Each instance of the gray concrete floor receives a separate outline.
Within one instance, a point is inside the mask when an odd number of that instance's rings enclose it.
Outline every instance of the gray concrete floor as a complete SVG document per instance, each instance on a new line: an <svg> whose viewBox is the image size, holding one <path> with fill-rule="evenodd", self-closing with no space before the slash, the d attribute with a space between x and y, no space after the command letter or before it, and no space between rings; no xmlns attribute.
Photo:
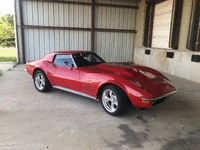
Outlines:
<svg viewBox="0 0 200 150"><path fill-rule="evenodd" d="M14 62L0 62L0 70L3 74L4 73L10 69L12 69L14 65Z"/></svg>
<svg viewBox="0 0 200 150"><path fill-rule="evenodd" d="M99 102L83 97L59 90L53 89L47 93L40 93L35 88L31 76L23 70L26 65L17 65L19 66L3 74L0 78L0 150L42 150L46 149L53 150L73 150L77 149L106 150L127 150L132 149L143 150L195 150L199 149L200 145L200 84L195 83L166 74L170 79L174 81L178 88L178 92L172 96L167 102L150 109L140 110L130 106L128 113L118 117L111 116L104 112Z"/></svg>

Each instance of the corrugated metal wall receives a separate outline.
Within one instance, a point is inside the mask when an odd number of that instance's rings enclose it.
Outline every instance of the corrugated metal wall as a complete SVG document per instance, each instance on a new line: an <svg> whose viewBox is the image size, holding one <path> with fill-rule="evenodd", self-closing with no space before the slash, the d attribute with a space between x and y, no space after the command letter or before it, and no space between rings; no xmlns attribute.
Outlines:
<svg viewBox="0 0 200 150"><path fill-rule="evenodd" d="M102 32L96 32L95 35L95 51L107 61L110 62L132 62L133 60L133 55L134 37L135 33L124 33ZM136 10L134 9L120 8L104 7L100 7L100 6L95 9L95 28L119 29L134 30L135 28L135 24ZM138 3L132 2L117 1L111 0L98 0L97 3L113 4L122 5L136 6L137 4Z"/></svg>
<svg viewBox="0 0 200 150"><path fill-rule="evenodd" d="M18 61L23 62L21 61L23 56L22 55L24 54L21 53L22 47L22 38L21 40L22 34L20 26L21 22L20 24L20 13L19 8L20 4L19 6L19 0L16 0L15 3L15 18L16 26L16 30L17 36L16 34L17 40L16 38L17 42L17 45L16 43L18 50Z"/></svg>
<svg viewBox="0 0 200 150"><path fill-rule="evenodd" d="M23 38L24 42L22 46L21 39L20 22L19 18L20 14L18 7L19 5L19 1L21 1L22 22L23 26L39 26L62 27L93 28L91 22L92 18L91 5L72 4L49 1L42 2L40 1L35 1L15 0L16 2L17 29L18 33L18 46L20 50L24 46L25 57L25 61L28 61L38 59L52 52L58 51L75 50L91 50L91 31L79 31L55 28L54 29L50 28L39 29L37 28L23 28ZM133 57L134 33L105 32L95 31L94 34L94 51L98 53L104 59L109 62L131 62ZM131 30L135 30L135 25L136 11L135 9L100 6L95 6L94 23L94 28L118 29ZM137 6L137 3L135 2L116 0L95 0L95 3L114 4L118 5L122 5ZM91 3L91 0L73 0L74 2L78 2ZM21 51L20 56L20 60L22 60L23 55Z"/></svg>
<svg viewBox="0 0 200 150"><path fill-rule="evenodd" d="M91 10L90 6L79 5L67 4L63 4L55 2L46 2L26 1L22 1L23 23L25 25L45 26L60 27L74 27L91 28ZM70 30L50 29L24 29L24 45L26 57L26 61L38 59L52 52L58 51L75 50L91 50L91 40L90 31L74 31Z"/></svg>
<svg viewBox="0 0 200 150"><path fill-rule="evenodd" d="M91 6L79 5L70 4L54 2L49 2L29 1L22 1L23 19L23 24L26 25L54 26L63 27L81 27L90 28L91 26Z"/></svg>
<svg viewBox="0 0 200 150"><path fill-rule="evenodd" d="M96 33L95 34L95 49L98 55L99 55L105 60L108 62L132 62L133 60L133 52L132 52L134 44L134 33L121 33L103 32L98 32Z"/></svg>

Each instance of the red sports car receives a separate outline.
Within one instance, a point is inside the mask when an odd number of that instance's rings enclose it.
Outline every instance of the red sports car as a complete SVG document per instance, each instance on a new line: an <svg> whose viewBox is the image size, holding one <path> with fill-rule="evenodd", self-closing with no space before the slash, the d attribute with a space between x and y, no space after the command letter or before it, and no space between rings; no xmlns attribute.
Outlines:
<svg viewBox="0 0 200 150"><path fill-rule="evenodd" d="M171 94L175 93L176 89L173 83L169 79L159 72L153 69L143 66L139 66L132 64L127 65L126 63L107 63L101 58L93 52L83 51L66 51L64 52L55 52L48 55L38 60L34 61L27 62L26 67L27 72L31 75L34 81L35 86L38 91L43 92L49 91L52 87L71 92L92 98L100 100L104 109L108 114L113 115L118 115L125 111L131 103L137 108L149 108L167 100Z"/></svg>

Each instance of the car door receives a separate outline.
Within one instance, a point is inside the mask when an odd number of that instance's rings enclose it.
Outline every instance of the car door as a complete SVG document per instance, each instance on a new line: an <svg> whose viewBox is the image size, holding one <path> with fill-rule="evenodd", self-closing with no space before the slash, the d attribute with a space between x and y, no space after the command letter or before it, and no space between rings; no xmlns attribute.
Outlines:
<svg viewBox="0 0 200 150"><path fill-rule="evenodd" d="M80 79L79 74L80 74L77 68L76 68L71 55L69 54L57 54L54 59L53 64L55 69L53 74L55 82L55 85L70 89L74 90L79 91L80 87Z"/></svg>

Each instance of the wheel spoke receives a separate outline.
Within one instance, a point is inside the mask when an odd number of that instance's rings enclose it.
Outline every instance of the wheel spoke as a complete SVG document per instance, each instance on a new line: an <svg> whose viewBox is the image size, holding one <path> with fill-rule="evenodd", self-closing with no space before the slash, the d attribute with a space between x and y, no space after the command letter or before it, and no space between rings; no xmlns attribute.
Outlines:
<svg viewBox="0 0 200 150"><path fill-rule="evenodd" d="M36 78L35 81L38 82L39 80L40 79Z"/></svg>
<svg viewBox="0 0 200 150"><path fill-rule="evenodd" d="M113 92L111 90L109 94L110 96L111 99L113 96Z"/></svg>
<svg viewBox="0 0 200 150"><path fill-rule="evenodd" d="M45 83L45 79L43 78L41 79L40 80L41 83Z"/></svg>
<svg viewBox="0 0 200 150"><path fill-rule="evenodd" d="M115 103L111 102L111 107L112 111L114 108L114 104Z"/></svg>
<svg viewBox="0 0 200 150"><path fill-rule="evenodd" d="M116 111L118 107L118 103L116 94L110 89L108 89L104 91L102 97L102 101L104 106L106 110L110 112L114 112Z"/></svg>
<svg viewBox="0 0 200 150"><path fill-rule="evenodd" d="M42 90L45 86L45 80L44 76L40 73L38 73L35 78L35 82L36 86L39 90Z"/></svg>
<svg viewBox="0 0 200 150"><path fill-rule="evenodd" d="M109 97L105 95L104 97L107 102L109 98Z"/></svg>
<svg viewBox="0 0 200 150"><path fill-rule="evenodd" d="M40 76L38 74L37 79L40 80Z"/></svg>
<svg viewBox="0 0 200 150"><path fill-rule="evenodd" d="M43 87L44 89L45 84L43 83L41 83L41 87Z"/></svg>

